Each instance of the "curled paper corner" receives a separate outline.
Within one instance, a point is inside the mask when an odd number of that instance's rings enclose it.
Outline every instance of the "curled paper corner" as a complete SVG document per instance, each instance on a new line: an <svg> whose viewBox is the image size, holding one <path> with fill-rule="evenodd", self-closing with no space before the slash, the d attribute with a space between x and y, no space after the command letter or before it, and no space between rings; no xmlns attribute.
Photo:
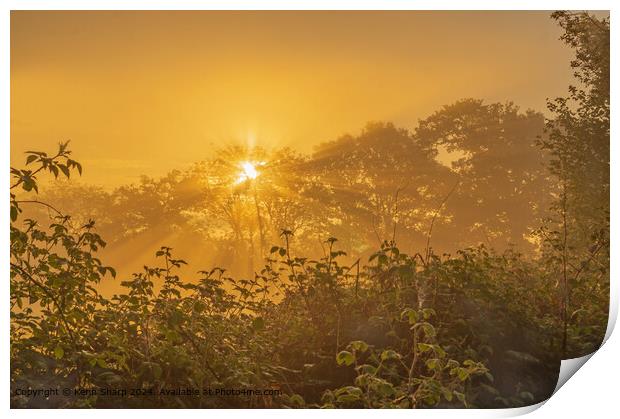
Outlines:
<svg viewBox="0 0 620 419"><path fill-rule="evenodd" d="M505 409L499 412L495 417L514 417L526 415L536 410L541 407L571 378L596 352L578 358L562 360L561 362L558 381L554 390L550 397L538 403L526 406L514 408Z"/></svg>
<svg viewBox="0 0 620 419"><path fill-rule="evenodd" d="M555 394L575 373L597 352L593 352L593 353L577 358L562 360L561 362L557 385L552 393Z"/></svg>
<svg viewBox="0 0 620 419"><path fill-rule="evenodd" d="M531 405L514 408L503 409L500 414L494 417L516 417L525 415L535 411L546 403L548 399Z"/></svg>
<svg viewBox="0 0 620 419"><path fill-rule="evenodd" d="M570 359L566 359L561 361L560 369L557 384L553 392L552 396L598 351L597 349L596 351L581 357ZM615 327L618 315L618 301L615 297L617 290L612 287L610 289L610 298L611 302L609 311L608 322L605 335L599 349L606 343Z"/></svg>
<svg viewBox="0 0 620 419"><path fill-rule="evenodd" d="M609 311L608 322L605 335L599 348L595 351L589 354L576 358L561 360L560 369L558 377L558 381L554 390L550 397L538 403L531 405L522 407L506 409L494 417L513 417L525 415L534 411L543 406L579 369L585 365L590 358L592 358L608 340L615 327L618 315L618 301L615 297L616 291L613 286L610 290L611 296L611 302Z"/></svg>

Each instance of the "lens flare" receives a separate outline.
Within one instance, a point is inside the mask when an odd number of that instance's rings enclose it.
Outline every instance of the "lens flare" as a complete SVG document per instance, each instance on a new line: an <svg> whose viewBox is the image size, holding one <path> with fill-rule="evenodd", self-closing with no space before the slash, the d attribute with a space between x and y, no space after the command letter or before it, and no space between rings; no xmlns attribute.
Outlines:
<svg viewBox="0 0 620 419"><path fill-rule="evenodd" d="M240 162L239 166L241 170L235 183L237 184L242 183L246 181L255 179L259 176L260 172L257 170L257 166L263 165L265 163L261 162L256 163L254 162L244 161Z"/></svg>

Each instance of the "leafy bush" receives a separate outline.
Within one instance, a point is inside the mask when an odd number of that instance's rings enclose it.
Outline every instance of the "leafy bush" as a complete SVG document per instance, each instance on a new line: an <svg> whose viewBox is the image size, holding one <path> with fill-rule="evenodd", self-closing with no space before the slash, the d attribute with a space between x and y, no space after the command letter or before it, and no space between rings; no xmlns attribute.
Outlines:
<svg viewBox="0 0 620 419"><path fill-rule="evenodd" d="M222 267L200 272L196 279L183 280L177 270L188 262L176 257L168 246L155 253L158 263L121 281L123 291L107 299L98 292L98 285L105 276L117 276L114 269L105 265L94 255L106 244L95 230L94 220L76 227L71 218L38 199L19 199L11 193L11 388L55 387L78 388L147 389L152 397L94 394L29 398L14 393L11 400L14 407L410 407L497 407L527 405L547 398L554 387L561 355L560 319L555 312L558 296L549 286L551 272L544 263L529 261L511 250L497 255L481 246L438 257L427 247L424 256L403 254L394 241L385 241L364 265L358 260L348 267L339 262L347 254L338 249L336 237L324 242L324 256L316 260L295 255L291 248L293 233L283 229L280 244L272 247L262 269L252 279L234 279ZM65 143L54 156L30 152L26 164L39 164L35 170L12 170L14 185L30 193L38 191L37 174L44 171L69 177L73 169L81 170L80 164L71 159ZM181 388L277 389L276 394L235 397L185 397L170 391ZM23 205L41 205L54 212L47 228L32 219L20 219ZM582 341L598 339L589 327L572 331Z"/></svg>

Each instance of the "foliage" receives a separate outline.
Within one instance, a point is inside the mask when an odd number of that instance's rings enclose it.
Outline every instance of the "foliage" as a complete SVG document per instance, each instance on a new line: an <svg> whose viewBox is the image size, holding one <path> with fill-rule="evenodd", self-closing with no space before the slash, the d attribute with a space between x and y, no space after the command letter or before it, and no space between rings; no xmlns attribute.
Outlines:
<svg viewBox="0 0 620 419"><path fill-rule="evenodd" d="M578 84L569 87L569 95L548 102L548 107L554 117L547 121L547 135L539 144L553 155L549 165L549 172L558 179L558 186L551 214L538 232L544 243L545 257L553 272L561 305L559 314L562 324L562 336L558 343L565 358L579 357L591 352L601 344L609 306L609 192L610 135L609 106L609 18L600 20L586 13L555 12L552 16L564 30L562 40L575 50L575 58L571 63Z"/></svg>
<svg viewBox="0 0 620 419"><path fill-rule="evenodd" d="M503 265L480 251L463 252L459 257L442 260L428 251L427 256L402 254L394 242L383 242L381 249L370 257L367 265L342 266L337 260L347 255L337 248L335 237L325 241L325 255L317 261L294 255L291 248L292 231L281 231L283 246L273 246L262 270L251 279L235 280L219 268L201 272L197 281L183 281L176 272L186 261L174 257L171 249L163 246L155 255L162 262L120 282L126 291L105 299L96 288L104 275L116 273L93 256L105 243L93 230L94 222L75 229L69 217L58 215L48 229L41 229L33 220L23 220L23 230L12 221L11 266L12 344L11 348L12 388L36 388L60 384L68 388L104 387L150 389L153 398L87 395L41 399L16 396L11 399L15 407L141 407L266 407L270 406L377 407L488 406L525 404L548 396L549 387L531 393L518 387L503 393L492 385L495 379L487 366L489 346L476 331L476 320L447 310L439 317L436 310L447 305L457 307L469 300L485 305L493 317L506 308L500 298L504 289L487 286L497 281L489 264L508 277L513 264L520 265L518 256ZM278 388L283 393L275 396L221 397L182 397L165 393L179 387L214 388ZM516 350L535 351L537 333L531 341L513 349L518 364L526 364L536 357ZM498 329L505 330L514 319L513 315L498 319ZM485 287L485 292L477 296L467 287ZM496 375L502 376L503 366L499 364ZM530 313L521 313L528 322Z"/></svg>

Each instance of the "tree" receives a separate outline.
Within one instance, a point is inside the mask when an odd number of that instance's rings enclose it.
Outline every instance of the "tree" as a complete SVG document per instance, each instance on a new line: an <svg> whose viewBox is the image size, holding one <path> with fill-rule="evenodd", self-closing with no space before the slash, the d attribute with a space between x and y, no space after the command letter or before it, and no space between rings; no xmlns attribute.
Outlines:
<svg viewBox="0 0 620 419"><path fill-rule="evenodd" d="M332 235L341 238L346 248L363 252L375 247L387 239L396 239L403 248L413 250L424 246L426 234L433 211L454 183L454 177L448 169L435 160L432 152L420 144L407 130L398 128L390 123L369 123L359 136L346 135L335 141L322 144L316 150L308 164L309 170L313 175L315 182L308 192L316 201L321 200L325 209L324 219L329 220L329 224L322 227Z"/></svg>
<svg viewBox="0 0 620 419"><path fill-rule="evenodd" d="M485 104L482 100L464 99L443 108L419 123L415 133L416 140L451 168L454 181L458 183L453 196L446 204L445 219L436 234L444 236L439 240L457 242L457 248L483 243L492 248L505 248L511 244L523 251L534 250L530 239L531 231L540 224L550 198L550 191L544 165L546 156L537 149L537 138L542 134L544 121L542 114L533 111L521 112L514 104Z"/></svg>
<svg viewBox="0 0 620 419"><path fill-rule="evenodd" d="M548 102L548 108L554 115L546 123L547 134L540 142L542 148L549 151L552 157L549 166L550 173L558 180L559 188L552 206L553 212L540 231L546 246L546 257L559 292L561 336L558 340L561 353L566 358L581 356L596 349L601 343L608 314L609 276L609 125L609 18L598 19L587 13L554 12L551 17L565 30L561 39L575 50L575 57L571 64L577 84L569 86L569 95Z"/></svg>

